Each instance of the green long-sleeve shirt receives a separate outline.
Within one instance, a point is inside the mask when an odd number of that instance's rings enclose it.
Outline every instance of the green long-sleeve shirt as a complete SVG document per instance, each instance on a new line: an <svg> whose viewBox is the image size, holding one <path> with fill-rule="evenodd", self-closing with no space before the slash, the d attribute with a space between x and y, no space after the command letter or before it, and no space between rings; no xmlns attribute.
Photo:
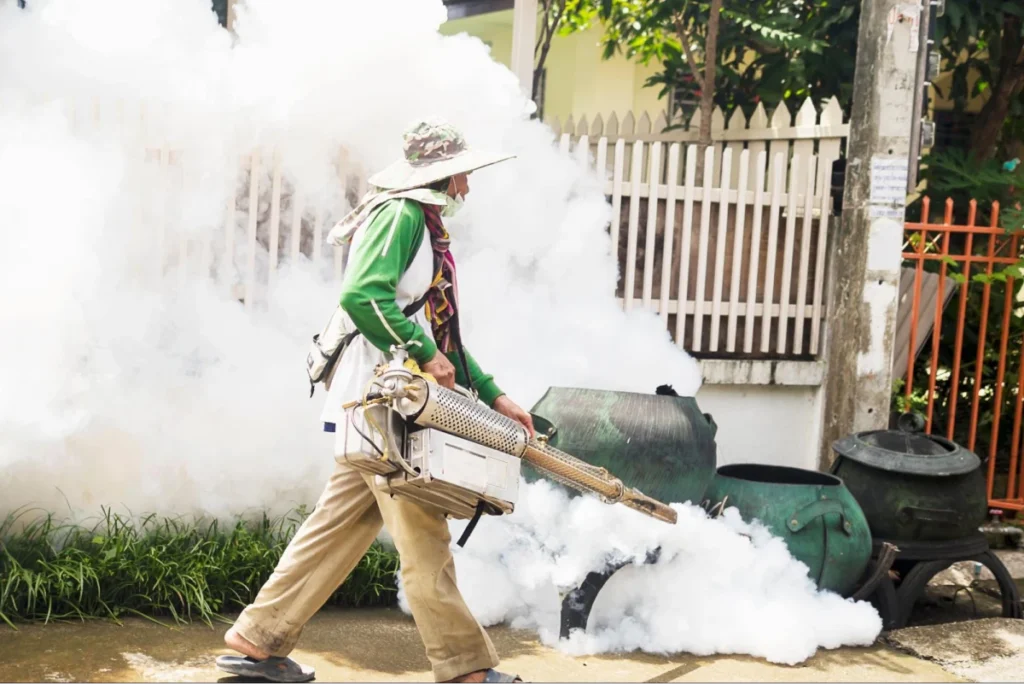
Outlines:
<svg viewBox="0 0 1024 684"><path fill-rule="evenodd" d="M398 283L420 248L430 249L429 243L424 245L425 221L422 207L418 202L407 199L395 199L385 203L371 217L361 240L349 260L342 287L340 303L362 335L379 350L388 351L394 343L407 345L409 353L421 366L431 360L438 351L433 338L419 325L405 316L395 301ZM485 374L469 352L464 351L470 378L482 401L490 407L502 393L491 375ZM456 382L464 387L470 385L455 351L446 355L456 370Z"/></svg>

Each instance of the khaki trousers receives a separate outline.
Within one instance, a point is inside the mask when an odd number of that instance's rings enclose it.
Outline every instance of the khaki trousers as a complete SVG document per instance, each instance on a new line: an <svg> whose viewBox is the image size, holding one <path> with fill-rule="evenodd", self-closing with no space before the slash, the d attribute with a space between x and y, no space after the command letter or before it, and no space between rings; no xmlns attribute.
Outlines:
<svg viewBox="0 0 1024 684"><path fill-rule="evenodd" d="M399 552L405 593L437 682L446 681L474 671L496 667L499 661L490 639L468 609L456 585L454 562L450 547L451 537L445 517L413 502L381 493L374 485L373 476L351 469L348 465L338 464L312 514L299 528L274 571L253 602L239 617L234 627L245 639L274 656L286 656L294 647L306 622L316 613L353 570L385 524Z"/></svg>

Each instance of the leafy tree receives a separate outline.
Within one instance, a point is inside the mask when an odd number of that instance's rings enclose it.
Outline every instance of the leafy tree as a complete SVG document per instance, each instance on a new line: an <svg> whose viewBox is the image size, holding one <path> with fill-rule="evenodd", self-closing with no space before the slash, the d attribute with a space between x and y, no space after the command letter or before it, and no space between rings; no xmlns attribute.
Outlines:
<svg viewBox="0 0 1024 684"><path fill-rule="evenodd" d="M534 59L535 63L532 88L532 101L537 102L539 98L541 85L544 77L544 69L552 41L556 34L569 32L563 28L567 23L575 7L579 4L578 0L540 0L539 5L540 15L540 28L538 38L535 46Z"/></svg>
<svg viewBox="0 0 1024 684"><path fill-rule="evenodd" d="M661 96L674 92L682 96L675 99L676 104L688 95L699 99L701 112L698 146L710 144L711 115L716 102L728 112L741 102L753 106L757 99L743 94L743 89L757 88L744 67L751 56L763 54L782 55L788 52L819 51L826 45L821 39L805 36L796 28L800 21L788 16L788 8L782 0L730 0L728 6L721 0L580 0L569 8L569 26L582 28L594 19L600 19L604 27L604 55L606 59L619 52L645 63L655 59L662 65L662 70L647 81L648 86L661 85ZM697 177L702 177L702 164L698 161Z"/></svg>
<svg viewBox="0 0 1024 684"><path fill-rule="evenodd" d="M644 63L654 60L663 67L646 84L661 88L661 97L676 91L676 102L698 99L710 88L714 102L728 112L739 106L749 113L760 101L771 107L788 98L836 98L848 110L852 94L860 0L727 0L713 13L711 0L547 0L563 6L557 29L564 33L585 28L600 20L604 29L602 40L605 59L619 53ZM937 41L943 60L943 71L953 72L951 88L942 94L952 100L956 111L964 112L973 97L987 98L971 134L971 154L984 160L998 153L1000 139L1009 158L1024 153L1024 24L1024 4L1018 0L947 0L946 14L937 20ZM707 77L705 59L713 14L721 19L716 41L714 77Z"/></svg>
<svg viewBox="0 0 1024 684"><path fill-rule="evenodd" d="M710 0L581 0L567 13L574 21L572 28L586 27L595 18L602 20L604 31L602 41L606 58L618 53L645 63L655 60L663 67L646 85L660 87L662 97L673 91L684 97L699 98L711 89L713 101L727 112L738 106L749 112L760 100L770 107L787 98L838 96L846 106L852 91L857 25L857 4L829 0L730 0L713 5ZM713 51L707 49L715 18L720 21ZM707 61L714 64L713 77L708 66Z"/></svg>
<svg viewBox="0 0 1024 684"><path fill-rule="evenodd" d="M964 111L970 99L976 96L987 97L972 131L970 144L972 155L980 159L987 159L997 155L1001 132L1005 143L1024 138L1024 26L1024 4L1017 0L953 0L947 3L946 11L937 24L937 41L943 60L943 69L952 71L952 84L945 96L953 100L956 111ZM972 86L969 77L974 72L978 77Z"/></svg>

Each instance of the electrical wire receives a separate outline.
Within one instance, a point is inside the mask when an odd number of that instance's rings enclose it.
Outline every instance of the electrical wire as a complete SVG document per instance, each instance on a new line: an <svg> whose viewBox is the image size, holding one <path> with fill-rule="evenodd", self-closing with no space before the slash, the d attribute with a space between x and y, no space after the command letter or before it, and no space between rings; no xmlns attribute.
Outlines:
<svg viewBox="0 0 1024 684"><path fill-rule="evenodd" d="M372 401L379 403L386 399L384 392L379 392L375 395L372 390L375 386L380 387L379 378L375 377L368 382L364 391L362 405L363 411L362 416L373 431L380 435L385 445L388 444L388 435L366 411L368 404ZM412 477L416 477L420 474L409 465L402 454L393 454L394 458L390 458L368 437L353 424L353 428L364 440L368 441L380 455L381 459L396 465ZM376 395L377 399L371 399Z"/></svg>
<svg viewBox="0 0 1024 684"><path fill-rule="evenodd" d="M353 410L349 412L349 417L348 422L354 431L378 453L382 458L386 458L384 453L375 443L375 442L356 426L352 418ZM365 420L366 418L365 412L363 416Z"/></svg>

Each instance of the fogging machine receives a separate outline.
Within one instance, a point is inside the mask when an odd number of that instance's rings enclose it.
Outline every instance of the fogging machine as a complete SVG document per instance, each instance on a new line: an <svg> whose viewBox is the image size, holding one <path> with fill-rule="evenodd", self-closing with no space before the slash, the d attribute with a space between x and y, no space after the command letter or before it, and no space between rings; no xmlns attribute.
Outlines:
<svg viewBox="0 0 1024 684"><path fill-rule="evenodd" d="M532 439L523 425L481 404L468 390L444 388L409 359L404 349L391 348L391 361L379 365L361 400L346 405L347 428L356 430L353 418L362 415L372 434L363 434L364 448L343 457L353 468L375 474L378 487L395 496L407 498L438 509L453 518L472 520L461 545L482 514L500 515L513 512L518 496L521 467L523 460L548 477L578 491L595 495L607 504L619 503L659 520L676 524L676 510L633 489L603 468L594 466L552 447L543 435Z"/></svg>

